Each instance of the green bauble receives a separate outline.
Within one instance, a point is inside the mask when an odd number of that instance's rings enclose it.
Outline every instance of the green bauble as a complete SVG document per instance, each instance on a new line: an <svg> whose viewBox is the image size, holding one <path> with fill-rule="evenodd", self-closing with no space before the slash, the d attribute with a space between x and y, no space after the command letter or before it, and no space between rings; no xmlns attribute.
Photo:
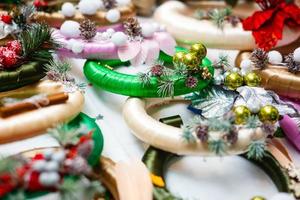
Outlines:
<svg viewBox="0 0 300 200"><path fill-rule="evenodd" d="M235 115L235 123L239 125L241 124L245 124L246 123L248 119L251 115L250 109L245 106L239 105L241 106L238 106L234 107L233 111Z"/></svg>
<svg viewBox="0 0 300 200"><path fill-rule="evenodd" d="M267 200L263 197L259 196L254 196L256 197L251 198L251 200Z"/></svg>
<svg viewBox="0 0 300 200"><path fill-rule="evenodd" d="M206 54L207 54L207 50L205 46L204 45L200 43L195 43L197 44L193 44L190 49L190 52L196 54L199 60L203 60L201 59L205 58Z"/></svg>
<svg viewBox="0 0 300 200"><path fill-rule="evenodd" d="M253 72L249 72L251 73L247 73L244 77L244 80L246 85L251 87L255 87L259 86L261 82L261 78L255 73Z"/></svg>
<svg viewBox="0 0 300 200"><path fill-rule="evenodd" d="M275 107L271 105L267 105L263 107L262 107L259 112L258 114L259 116L260 121L264 123L275 123L279 120L280 114L279 116L279 112L276 107Z"/></svg>
<svg viewBox="0 0 300 200"><path fill-rule="evenodd" d="M235 72L230 72L225 78L225 84L224 82L225 86L226 86L230 89L234 90L243 85L243 78L239 73Z"/></svg>
<svg viewBox="0 0 300 200"><path fill-rule="evenodd" d="M198 69L200 61L195 53L189 53L185 54L183 62L190 70L194 70Z"/></svg>

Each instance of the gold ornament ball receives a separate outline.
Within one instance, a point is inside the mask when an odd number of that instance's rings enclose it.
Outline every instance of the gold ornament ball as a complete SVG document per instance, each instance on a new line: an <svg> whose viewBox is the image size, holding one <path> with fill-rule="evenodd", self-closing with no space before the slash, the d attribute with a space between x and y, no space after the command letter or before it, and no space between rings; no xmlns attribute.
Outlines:
<svg viewBox="0 0 300 200"><path fill-rule="evenodd" d="M183 63L184 59L186 53L184 52L179 52L175 53L175 55L173 57L173 62L178 64L179 63Z"/></svg>
<svg viewBox="0 0 300 200"><path fill-rule="evenodd" d="M276 107L275 107L271 105L267 105L263 107L262 107L259 112L258 115L261 122L266 123L275 123L279 120L280 114L279 116L279 112Z"/></svg>
<svg viewBox="0 0 300 200"><path fill-rule="evenodd" d="M233 89L234 90L239 87L243 85L243 78L239 73L235 72L232 72L228 74L225 78L225 83L224 83L229 89Z"/></svg>
<svg viewBox="0 0 300 200"><path fill-rule="evenodd" d="M259 86L261 82L261 78L255 73L253 72L249 72L251 73L247 73L244 77L244 80L246 85L251 87L255 87Z"/></svg>
<svg viewBox="0 0 300 200"><path fill-rule="evenodd" d="M204 59L207 53L207 50L205 46L204 45L200 43L195 43L197 44L193 44L190 49L191 54L192 53L195 53L200 61L201 59L202 61L203 57Z"/></svg>
<svg viewBox="0 0 300 200"><path fill-rule="evenodd" d="M251 115L250 109L245 106L242 105L234 107L233 111L235 115L235 123L238 124L244 124L246 123L248 119Z"/></svg>
<svg viewBox="0 0 300 200"><path fill-rule="evenodd" d="M251 200L267 200L263 197L259 196L254 196L256 197L251 198Z"/></svg>
<svg viewBox="0 0 300 200"><path fill-rule="evenodd" d="M195 55L197 54L192 53L189 53L185 54L183 63L190 69L193 70L197 69L199 66L199 60L197 56Z"/></svg>

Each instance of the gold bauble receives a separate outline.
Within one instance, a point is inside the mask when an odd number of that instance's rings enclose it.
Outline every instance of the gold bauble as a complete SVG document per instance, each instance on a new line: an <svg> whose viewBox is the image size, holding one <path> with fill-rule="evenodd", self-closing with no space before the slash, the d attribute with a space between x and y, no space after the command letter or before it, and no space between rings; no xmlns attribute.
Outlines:
<svg viewBox="0 0 300 200"><path fill-rule="evenodd" d="M183 63L184 59L184 57L186 53L181 51L181 52L174 53L176 54L173 56L173 62L177 64L179 63Z"/></svg>
<svg viewBox="0 0 300 200"><path fill-rule="evenodd" d="M271 105L267 105L263 107L262 107L259 112L258 115L261 122L266 123L275 123L279 120L280 114L279 116L279 112L276 107L275 107Z"/></svg>
<svg viewBox="0 0 300 200"><path fill-rule="evenodd" d="M246 123L248 119L251 115L250 109L245 106L242 105L234 107L233 111L235 115L235 123L238 124L244 124Z"/></svg>
<svg viewBox="0 0 300 200"><path fill-rule="evenodd" d="M199 65L199 60L196 54L194 53L189 53L185 54L183 62L189 69L194 70L198 69Z"/></svg>
<svg viewBox="0 0 300 200"><path fill-rule="evenodd" d="M243 85L243 78L239 73L235 72L232 72L228 74L225 78L225 83L224 83L229 89L233 89L234 90L239 87Z"/></svg>
<svg viewBox="0 0 300 200"><path fill-rule="evenodd" d="M246 85L251 87L255 87L259 86L261 82L261 78L255 73L253 72L249 72L251 73L247 73L244 77L244 80Z"/></svg>
<svg viewBox="0 0 300 200"><path fill-rule="evenodd" d="M267 200L263 197L259 196L254 196L256 197L251 198L251 200Z"/></svg>
<svg viewBox="0 0 300 200"><path fill-rule="evenodd" d="M190 49L191 54L192 53L195 53L200 61L201 59L202 61L203 57L204 59L207 53L207 50L205 46L204 45L200 43L195 43L197 44L193 44Z"/></svg>

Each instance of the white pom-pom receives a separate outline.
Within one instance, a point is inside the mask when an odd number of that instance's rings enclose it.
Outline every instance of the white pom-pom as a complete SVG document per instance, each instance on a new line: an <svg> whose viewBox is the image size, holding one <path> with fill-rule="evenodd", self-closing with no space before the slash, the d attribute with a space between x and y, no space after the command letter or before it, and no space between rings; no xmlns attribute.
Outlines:
<svg viewBox="0 0 300 200"><path fill-rule="evenodd" d="M257 101L250 101L252 102L247 102L247 107L250 109L251 113L258 113L261 107L260 103Z"/></svg>
<svg viewBox="0 0 300 200"><path fill-rule="evenodd" d="M98 7L99 6L95 5L97 4L92 1L82 0L84 1L80 1L78 5L79 11L83 14L88 15L92 15L96 14Z"/></svg>
<svg viewBox="0 0 300 200"><path fill-rule="evenodd" d="M295 199L291 194L285 193L279 193L277 194L270 199L271 200L295 200Z"/></svg>
<svg viewBox="0 0 300 200"><path fill-rule="evenodd" d="M239 68L235 67L230 70L233 72L239 72L240 71Z"/></svg>
<svg viewBox="0 0 300 200"><path fill-rule="evenodd" d="M67 20L69 21L66 21L61 25L60 30L61 34L68 38L78 38L80 35L80 24L78 22Z"/></svg>
<svg viewBox="0 0 300 200"><path fill-rule="evenodd" d="M145 37L152 37L155 31L155 29L153 25L148 23L146 24L142 24L141 29L142 27L142 35Z"/></svg>
<svg viewBox="0 0 300 200"><path fill-rule="evenodd" d="M62 162L65 158L65 152L63 151L58 151L54 153L53 154L51 158L53 160L57 162Z"/></svg>
<svg viewBox="0 0 300 200"><path fill-rule="evenodd" d="M73 41L72 48L73 49L71 49L73 53L78 54L82 52L84 48L84 44L81 42L75 41L74 43Z"/></svg>
<svg viewBox="0 0 300 200"><path fill-rule="evenodd" d="M111 28L110 28L106 30L107 33L111 35L115 33L115 30Z"/></svg>
<svg viewBox="0 0 300 200"><path fill-rule="evenodd" d="M103 4L102 0L82 0L80 1L85 1L91 3L95 5L97 9L103 8Z"/></svg>
<svg viewBox="0 0 300 200"><path fill-rule="evenodd" d="M69 2L67 2L63 4L61 8L61 12L64 16L69 17L71 17L75 15L76 10L73 4Z"/></svg>
<svg viewBox="0 0 300 200"><path fill-rule="evenodd" d="M159 24L155 22L153 24L152 22L153 29L154 27L155 32L160 31L160 24Z"/></svg>
<svg viewBox="0 0 300 200"><path fill-rule="evenodd" d="M243 60L242 61L240 64L241 71L242 75L244 75L252 71L252 64L251 60L247 59Z"/></svg>
<svg viewBox="0 0 300 200"><path fill-rule="evenodd" d="M119 6L125 6L129 4L130 2L130 0L117 0L118 7Z"/></svg>
<svg viewBox="0 0 300 200"><path fill-rule="evenodd" d="M299 46L296 50L295 48L293 55L294 61L299 62L300 62L300 48Z"/></svg>
<svg viewBox="0 0 300 200"><path fill-rule="evenodd" d="M44 160L37 160L36 162L35 160L32 166L32 169L39 172L44 170L46 166L46 161Z"/></svg>
<svg viewBox="0 0 300 200"><path fill-rule="evenodd" d="M47 187L55 185L59 182L60 178L59 174L56 172L44 172L40 174L39 179L39 183L42 185Z"/></svg>
<svg viewBox="0 0 300 200"><path fill-rule="evenodd" d="M117 32L113 34L111 38L111 42L115 44L117 46L122 46L126 44L127 40L127 36L122 32Z"/></svg>
<svg viewBox="0 0 300 200"><path fill-rule="evenodd" d="M282 63L283 58L280 52L273 50L274 51L270 51L268 54L268 59L269 63L273 64L277 64Z"/></svg>
<svg viewBox="0 0 300 200"><path fill-rule="evenodd" d="M54 161L50 161L46 163L45 170L48 171L58 171L59 167L59 166L58 162Z"/></svg>
<svg viewBox="0 0 300 200"><path fill-rule="evenodd" d="M109 22L114 23L118 21L119 21L119 20L121 16L120 11L116 9L113 9L109 10L106 14L106 18Z"/></svg>
<svg viewBox="0 0 300 200"><path fill-rule="evenodd" d="M107 32L103 32L102 35L101 35L103 40L106 40L110 38L112 36Z"/></svg>

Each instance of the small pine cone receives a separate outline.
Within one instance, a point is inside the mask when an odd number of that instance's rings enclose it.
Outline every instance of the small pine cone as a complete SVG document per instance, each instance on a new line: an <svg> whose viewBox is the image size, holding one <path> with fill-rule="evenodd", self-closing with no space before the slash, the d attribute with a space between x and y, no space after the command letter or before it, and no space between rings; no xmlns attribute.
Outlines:
<svg viewBox="0 0 300 200"><path fill-rule="evenodd" d="M241 21L239 17L235 16L229 16L228 15L227 20L233 27L236 27L239 22Z"/></svg>
<svg viewBox="0 0 300 200"><path fill-rule="evenodd" d="M202 142L206 142L208 139L208 126L201 126L201 125L197 127L195 131L197 136Z"/></svg>
<svg viewBox="0 0 300 200"><path fill-rule="evenodd" d="M293 53L288 54L285 58L285 63L287 64L288 70L288 71L292 73L296 73L300 71L300 63L295 61L294 58L294 57Z"/></svg>
<svg viewBox="0 0 300 200"><path fill-rule="evenodd" d="M113 8L117 7L117 1L115 0L102 0L104 8L107 10L113 9Z"/></svg>
<svg viewBox="0 0 300 200"><path fill-rule="evenodd" d="M164 67L161 65L156 65L152 67L151 70L151 74L154 76L160 76L164 73L163 72Z"/></svg>
<svg viewBox="0 0 300 200"><path fill-rule="evenodd" d="M85 20L80 23L80 28L79 28L81 32L80 35L81 36L86 40L90 40L94 37L95 37L97 32L95 23L88 19Z"/></svg>
<svg viewBox="0 0 300 200"><path fill-rule="evenodd" d="M137 19L132 17L130 18L129 18L124 22L123 23L125 30L126 35L130 36L129 37L133 39L137 37L141 37L142 33L141 35L141 27Z"/></svg>
<svg viewBox="0 0 300 200"><path fill-rule="evenodd" d="M203 67L203 70L201 74L201 77L205 80L209 80L211 78L211 74L206 66L204 69Z"/></svg>
<svg viewBox="0 0 300 200"><path fill-rule="evenodd" d="M186 81L186 83L185 83L188 88L195 88L198 84L198 79L192 76L189 76Z"/></svg>
<svg viewBox="0 0 300 200"><path fill-rule="evenodd" d="M231 144L235 144L237 142L238 138L238 132L236 128L234 128L229 132L230 133L226 135L226 140Z"/></svg>
<svg viewBox="0 0 300 200"><path fill-rule="evenodd" d="M268 53L262 49L258 48L260 49L255 49L252 53L250 59L254 65L256 67L260 69L263 69L267 66L268 62Z"/></svg>
<svg viewBox="0 0 300 200"><path fill-rule="evenodd" d="M76 156L75 158L71 159L66 159L64 163L65 168L68 173L76 175L84 174L88 174L91 170L91 169L87 162L84 158L80 156Z"/></svg>

